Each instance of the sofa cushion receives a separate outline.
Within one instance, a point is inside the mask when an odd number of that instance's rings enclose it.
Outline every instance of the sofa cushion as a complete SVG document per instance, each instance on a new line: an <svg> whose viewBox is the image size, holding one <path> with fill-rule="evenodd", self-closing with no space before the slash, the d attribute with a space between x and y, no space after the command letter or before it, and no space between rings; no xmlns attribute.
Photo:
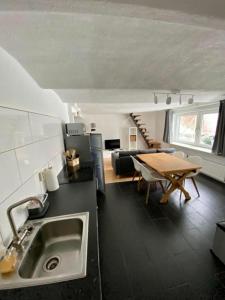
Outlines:
<svg viewBox="0 0 225 300"><path fill-rule="evenodd" d="M173 153L177 150L174 148L159 148L161 149L157 149L157 153Z"/></svg>
<svg viewBox="0 0 225 300"><path fill-rule="evenodd" d="M119 158L119 152L112 152L111 154L111 158L114 159L114 160Z"/></svg>
<svg viewBox="0 0 225 300"><path fill-rule="evenodd" d="M119 157L124 157L133 155L131 156L135 156L141 152L138 150L134 150L132 151L119 151Z"/></svg>
<svg viewBox="0 0 225 300"><path fill-rule="evenodd" d="M123 156L125 157L120 157L119 162L119 172L120 176L122 173L123 175L128 174L126 175L130 174L133 174L134 172L134 166L132 158L129 156Z"/></svg>
<svg viewBox="0 0 225 300"><path fill-rule="evenodd" d="M175 149L173 148L162 148L162 149L155 150L157 149L150 149L127 151L114 151L111 156L112 162L112 166L114 171L116 175L120 175L131 174L135 171L134 170L133 162L130 156L135 156L138 154L156 153L156 152L160 153L162 152L167 153L171 153L175 152Z"/></svg>
<svg viewBox="0 0 225 300"><path fill-rule="evenodd" d="M112 152L111 157L111 163L114 171L116 175L118 175L119 169L119 153L117 152Z"/></svg>

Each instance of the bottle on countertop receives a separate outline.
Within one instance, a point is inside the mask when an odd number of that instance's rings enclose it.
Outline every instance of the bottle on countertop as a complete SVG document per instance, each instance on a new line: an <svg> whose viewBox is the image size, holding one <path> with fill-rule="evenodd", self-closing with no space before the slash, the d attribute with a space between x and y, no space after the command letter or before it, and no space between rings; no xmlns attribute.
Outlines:
<svg viewBox="0 0 225 300"><path fill-rule="evenodd" d="M17 258L17 253L15 248L6 249L2 244L0 247L0 274L6 274L14 272L16 270Z"/></svg>
<svg viewBox="0 0 225 300"><path fill-rule="evenodd" d="M54 191L58 189L59 189L59 184L58 180L57 175L53 167L51 166L49 166L45 171L45 179L47 191L52 192L50 191Z"/></svg>

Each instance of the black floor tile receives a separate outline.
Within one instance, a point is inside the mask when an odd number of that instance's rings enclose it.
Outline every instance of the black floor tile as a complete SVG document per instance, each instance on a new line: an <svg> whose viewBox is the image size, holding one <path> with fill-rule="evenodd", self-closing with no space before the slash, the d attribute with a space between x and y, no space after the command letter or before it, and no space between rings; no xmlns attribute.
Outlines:
<svg viewBox="0 0 225 300"><path fill-rule="evenodd" d="M218 273L215 275L216 277L220 282L225 289L225 271L223 272Z"/></svg>
<svg viewBox="0 0 225 300"><path fill-rule="evenodd" d="M209 299L225 299L225 266L209 252L212 246L215 229L215 223L225 218L225 185L219 183L204 176L199 176L198 183L201 197L196 199L196 192L191 183L187 182L186 186L193 198L187 203L183 199L179 200L179 193L174 192L167 205L160 205L161 189L150 192L149 206L145 206L145 191L137 192L137 187L135 183L131 182L112 184L106 186L106 197L99 200L99 224L100 246L100 257L102 278L103 300L114 300L118 299L125 300L156 300Z"/></svg>

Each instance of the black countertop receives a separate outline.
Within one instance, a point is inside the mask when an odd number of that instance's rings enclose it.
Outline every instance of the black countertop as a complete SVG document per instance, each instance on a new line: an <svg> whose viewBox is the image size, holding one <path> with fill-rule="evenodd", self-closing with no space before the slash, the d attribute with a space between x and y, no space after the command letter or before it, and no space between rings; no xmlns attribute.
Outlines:
<svg viewBox="0 0 225 300"><path fill-rule="evenodd" d="M93 180L94 175L93 162L88 162L90 163L81 164L79 169L77 170L74 169L76 168L65 166L58 176L58 179L61 185L62 184L74 183L78 182L89 181Z"/></svg>
<svg viewBox="0 0 225 300"><path fill-rule="evenodd" d="M86 278L69 281L45 285L8 290L4 290L0 291L0 300L40 300L53 299L59 300L63 299L92 300L97 300L101 299L100 276L99 268L98 251L97 210L96 191L95 180L87 181L61 185L58 191L49 193L50 206L48 211L46 217L82 212L89 212L89 227L88 246L87 269L87 274Z"/></svg>

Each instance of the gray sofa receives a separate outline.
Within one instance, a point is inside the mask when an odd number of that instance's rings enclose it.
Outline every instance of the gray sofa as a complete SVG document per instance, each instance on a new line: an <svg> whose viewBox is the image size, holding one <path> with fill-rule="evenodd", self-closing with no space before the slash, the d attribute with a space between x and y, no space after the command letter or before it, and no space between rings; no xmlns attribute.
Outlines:
<svg viewBox="0 0 225 300"><path fill-rule="evenodd" d="M125 151L121 150L115 151L111 154L111 161L113 169L116 175L132 175L134 172L134 168L132 160L130 156L134 156L134 157L139 154L160 153L164 152L165 153L172 153L176 151L176 149L174 148L162 148L160 149L149 149L130 151Z"/></svg>

